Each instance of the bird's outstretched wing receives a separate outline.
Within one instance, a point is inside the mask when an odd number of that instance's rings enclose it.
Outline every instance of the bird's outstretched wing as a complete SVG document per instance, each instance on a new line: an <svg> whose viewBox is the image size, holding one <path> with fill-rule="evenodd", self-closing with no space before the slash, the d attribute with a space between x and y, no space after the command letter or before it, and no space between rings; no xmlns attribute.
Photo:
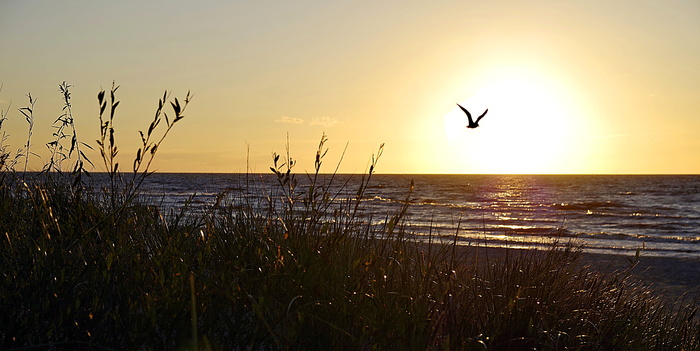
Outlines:
<svg viewBox="0 0 700 351"><path fill-rule="evenodd" d="M471 115L468 110L461 106L462 105L457 104L465 113L467 115L469 122L470 126L471 125L474 123L472 119ZM481 118L480 116L479 118ZM478 123L478 120L477 121Z"/></svg>
<svg viewBox="0 0 700 351"><path fill-rule="evenodd" d="M487 114L488 110L487 108L477 119L476 121L477 125L480 120L481 119ZM470 119L471 121L471 118Z"/></svg>

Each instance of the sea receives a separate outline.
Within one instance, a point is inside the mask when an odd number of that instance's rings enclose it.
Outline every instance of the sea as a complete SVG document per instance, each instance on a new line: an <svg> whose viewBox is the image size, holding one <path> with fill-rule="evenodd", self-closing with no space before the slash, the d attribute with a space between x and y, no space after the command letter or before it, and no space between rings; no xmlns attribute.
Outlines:
<svg viewBox="0 0 700 351"><path fill-rule="evenodd" d="M408 233L416 240L442 240L464 245L483 245L518 248L544 248L555 242L561 243L571 241L582 244L585 252L619 255L634 255L639 250L642 255L700 259L700 175L452 175L372 174L363 195L362 206L365 217L375 225L380 225L408 203L405 223ZM149 200L166 209L178 209L186 205L194 211L204 211L218 200L229 197L232 202L243 200L274 201L284 196L275 174L228 174L154 173L143 185L143 192ZM318 183L327 185L326 191L338 201L354 198L362 182L367 181L367 175L336 174L319 176ZM297 174L296 192L303 195L313 175Z"/></svg>

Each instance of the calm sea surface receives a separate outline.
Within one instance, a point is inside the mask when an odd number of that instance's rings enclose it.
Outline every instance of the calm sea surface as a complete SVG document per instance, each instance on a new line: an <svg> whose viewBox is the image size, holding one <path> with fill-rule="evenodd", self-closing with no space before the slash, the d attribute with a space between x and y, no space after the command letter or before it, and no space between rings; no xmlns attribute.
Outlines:
<svg viewBox="0 0 700 351"><path fill-rule="evenodd" d="M700 175L614 176L600 175L385 175L372 175L363 204L375 224L380 224L387 214L395 214L407 197L411 203L408 211L410 228L420 241L430 234L451 237L457 234L459 243L465 245L480 243L502 246L535 246L555 240L578 238L585 242L587 251L611 254L630 254L644 246L644 255L658 256L700 258ZM217 194L227 189L233 199L267 196L274 198L281 195L273 175L213 174L172 174L162 173L153 175L145 185L145 192L162 207L180 207L190 195L196 194L193 202L202 209L214 202ZM329 192L340 199L354 197L362 176L336 175ZM299 192L303 192L306 175L297 175ZM415 183L414 191L409 194L411 181Z"/></svg>

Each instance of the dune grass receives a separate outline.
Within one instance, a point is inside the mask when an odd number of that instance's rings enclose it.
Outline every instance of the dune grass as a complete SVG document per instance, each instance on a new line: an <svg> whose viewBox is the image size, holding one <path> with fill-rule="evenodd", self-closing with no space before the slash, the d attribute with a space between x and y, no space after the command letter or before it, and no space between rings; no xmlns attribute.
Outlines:
<svg viewBox="0 0 700 351"><path fill-rule="evenodd" d="M97 141L108 180L97 186L80 178L85 168L67 151L65 161L74 162L70 173L58 168L28 177L10 166L15 157L4 148L0 176L0 268L0 349L160 349L271 350L691 350L700 349L700 329L691 307L669 305L624 274L603 275L577 264L581 251L575 243L556 245L545 251L509 250L498 256L483 248L459 247L436 240L428 244L411 241L406 211L411 196L397 213L370 213L361 210L364 190L371 182L382 148L378 150L353 197L340 199L331 186L348 180L333 176L319 178L325 153L325 135L320 140L313 174L296 174L292 155L274 155L271 169L278 183L271 193L251 178L246 190L270 196L257 202L231 189L202 212L168 212L139 199L140 186L149 173L149 164L173 124L183 118L183 108L174 100L172 120L165 112L167 93L159 102L156 116L143 137L131 171L123 174L116 161L113 118L117 103L114 86L110 96L111 116L104 115L108 101L103 91L99 95L101 139ZM371 216L386 218L381 226L369 224ZM158 134L159 117L165 120L165 130Z"/></svg>

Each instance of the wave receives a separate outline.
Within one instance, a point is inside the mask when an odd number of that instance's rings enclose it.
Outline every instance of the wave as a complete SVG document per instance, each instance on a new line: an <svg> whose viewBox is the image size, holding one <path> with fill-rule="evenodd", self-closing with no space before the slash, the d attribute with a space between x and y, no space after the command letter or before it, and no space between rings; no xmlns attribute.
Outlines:
<svg viewBox="0 0 700 351"><path fill-rule="evenodd" d="M425 199L417 200L419 204L439 204L438 200L427 198L429 199Z"/></svg>
<svg viewBox="0 0 700 351"><path fill-rule="evenodd" d="M596 232L598 233L575 233L574 236L581 238L609 239L620 240L625 240L641 242L673 243L700 244L700 236L656 236L640 234L626 233Z"/></svg>
<svg viewBox="0 0 700 351"><path fill-rule="evenodd" d="M591 210L603 208L616 208L625 207L627 206L619 202L609 201L591 201L593 202L573 203L574 204L566 203L559 203L551 204L550 207L556 209L566 211L587 210Z"/></svg>

